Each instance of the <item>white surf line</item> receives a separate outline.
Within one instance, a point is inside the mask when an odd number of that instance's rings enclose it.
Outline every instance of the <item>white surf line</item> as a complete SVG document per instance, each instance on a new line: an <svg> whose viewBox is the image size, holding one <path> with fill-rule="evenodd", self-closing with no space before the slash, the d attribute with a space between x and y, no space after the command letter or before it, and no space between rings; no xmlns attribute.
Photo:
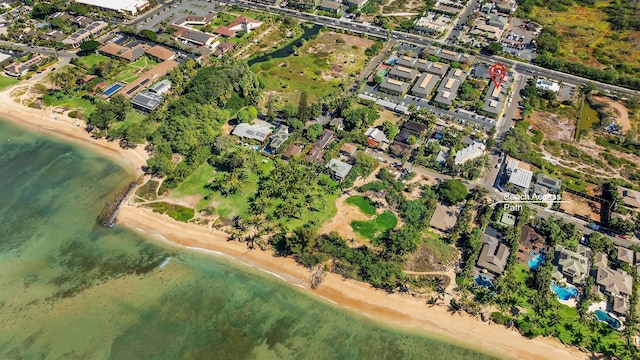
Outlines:
<svg viewBox="0 0 640 360"><path fill-rule="evenodd" d="M323 299L335 305L338 305L338 303L328 298L321 296L318 297L322 299Z"/></svg>
<svg viewBox="0 0 640 360"><path fill-rule="evenodd" d="M259 269L259 270L266 273L274 276L284 281L290 283L285 278L276 273L260 268Z"/></svg>

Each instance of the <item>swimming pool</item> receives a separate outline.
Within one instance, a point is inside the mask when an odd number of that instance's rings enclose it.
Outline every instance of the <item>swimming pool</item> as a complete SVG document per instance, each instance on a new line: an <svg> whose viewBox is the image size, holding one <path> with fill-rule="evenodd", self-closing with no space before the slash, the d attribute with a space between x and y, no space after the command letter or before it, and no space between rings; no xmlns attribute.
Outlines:
<svg viewBox="0 0 640 360"><path fill-rule="evenodd" d="M491 281L484 275L483 274L479 274L475 279L475 283L479 286L484 287L491 287L492 285Z"/></svg>
<svg viewBox="0 0 640 360"><path fill-rule="evenodd" d="M551 290L555 293L557 294L558 299L563 300L568 300L572 298L576 298L579 294L578 289L574 287L569 285L565 286L564 287L552 281L551 286Z"/></svg>
<svg viewBox="0 0 640 360"><path fill-rule="evenodd" d="M398 59L396 56L393 56L389 58L386 62L387 65L395 65Z"/></svg>
<svg viewBox="0 0 640 360"><path fill-rule="evenodd" d="M539 253L534 254L528 261L528 265L531 270L535 270L539 268L542 264L544 262L545 256Z"/></svg>
<svg viewBox="0 0 640 360"><path fill-rule="evenodd" d="M606 312L601 310L596 310L594 313L597 319L606 323L611 327L615 329L619 329L622 325L620 321L617 319L613 317Z"/></svg>
<svg viewBox="0 0 640 360"><path fill-rule="evenodd" d="M119 84L114 84L108 88L104 93L105 96L109 96L120 90L123 86Z"/></svg>

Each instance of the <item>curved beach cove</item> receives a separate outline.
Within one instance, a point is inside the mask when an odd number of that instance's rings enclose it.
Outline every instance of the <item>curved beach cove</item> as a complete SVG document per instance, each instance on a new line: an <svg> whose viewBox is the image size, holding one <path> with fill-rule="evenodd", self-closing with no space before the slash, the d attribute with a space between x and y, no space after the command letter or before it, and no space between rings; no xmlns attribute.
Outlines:
<svg viewBox="0 0 640 360"><path fill-rule="evenodd" d="M85 150L28 133L0 122L0 234L0 327L0 358L148 358L152 359L207 358L225 359L270 358L372 359L377 358L482 359L491 357L468 348L517 359L586 358L585 354L551 339L527 340L514 331L448 313L445 307L428 307L424 302L410 297L373 290L369 286L330 274L318 290L307 289L309 272L289 259L273 257L270 252L248 251L245 245L226 241L225 235L137 208L124 207L120 215L122 227L107 229L95 226L95 218L106 200L132 176L115 164ZM116 145L89 139L70 118L55 121L44 116L28 117L38 110L13 107L7 117L32 129L84 143L134 169L145 163L142 151L120 151Z"/></svg>

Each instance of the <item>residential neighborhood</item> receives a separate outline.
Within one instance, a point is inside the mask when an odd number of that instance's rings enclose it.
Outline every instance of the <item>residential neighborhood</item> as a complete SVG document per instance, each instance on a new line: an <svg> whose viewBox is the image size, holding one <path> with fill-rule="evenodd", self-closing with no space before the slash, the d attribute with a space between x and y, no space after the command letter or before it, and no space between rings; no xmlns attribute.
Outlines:
<svg viewBox="0 0 640 360"><path fill-rule="evenodd" d="M119 207L201 234L213 234L245 252L305 270L304 279L295 281L311 293L322 288L327 272L357 286L385 290L378 295L419 302L420 309L441 308L499 330L519 333L525 341L554 339L580 354L632 360L640 356L640 305L638 298L640 259L640 84L637 80L637 50L629 44L628 64L603 40L591 39L586 56L564 37L569 28L544 18L577 11L596 12L608 31L631 38L638 32L629 17L610 22L626 3L587 5L575 2L560 10L527 1L441 1L426 3L383 1L230 0L226 1L59 0L26 2L6 1L0 9L0 88L12 105L39 113L42 130L53 122L67 123L82 137L140 155L139 180L128 185L98 217L98 225L115 226ZM140 272L140 282L164 270L164 264ZM552 358L542 348L530 357ZM184 261L174 254L168 270Z"/></svg>

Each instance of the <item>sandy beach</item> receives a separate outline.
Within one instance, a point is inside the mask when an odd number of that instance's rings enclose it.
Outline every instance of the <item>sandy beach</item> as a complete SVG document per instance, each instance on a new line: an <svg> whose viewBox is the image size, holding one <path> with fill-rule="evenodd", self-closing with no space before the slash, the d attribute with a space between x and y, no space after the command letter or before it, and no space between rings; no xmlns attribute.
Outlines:
<svg viewBox="0 0 640 360"><path fill-rule="evenodd" d="M588 355L572 347L567 347L557 340L548 338L526 339L516 332L497 325L490 325L470 317L450 314L445 306L428 307L424 301L406 295L390 294L373 288L367 284L351 280L346 280L335 274L328 274L319 289L313 290L308 287L309 270L297 265L292 258L275 257L272 251L248 250L245 244L227 241L227 234L192 224L178 222L165 215L154 213L150 210L126 205L122 207L119 217L119 224L143 233L149 237L181 246L222 253L251 266L273 274L299 287L303 291L313 294L339 306L358 312L388 325L418 331L430 336L447 340L491 353L519 359L587 359ZM132 150L123 150L114 142L93 139L84 129L84 123L60 114L52 114L50 109L32 109L13 102L7 90L0 93L0 102L3 106L0 117L21 126L81 145L119 162L139 174L148 156L141 145Z"/></svg>
<svg viewBox="0 0 640 360"><path fill-rule="evenodd" d="M85 123L81 120L71 118L66 115L53 112L49 109L37 109L24 106L16 102L11 98L10 93L13 88L0 92L0 103L2 107L0 111L0 117L18 126L46 134L53 137L79 145L118 162L125 166L128 171L134 170L137 175L142 174L142 168L149 156L142 145L130 150L122 149L117 141L108 141L104 139L94 139L85 129Z"/></svg>

